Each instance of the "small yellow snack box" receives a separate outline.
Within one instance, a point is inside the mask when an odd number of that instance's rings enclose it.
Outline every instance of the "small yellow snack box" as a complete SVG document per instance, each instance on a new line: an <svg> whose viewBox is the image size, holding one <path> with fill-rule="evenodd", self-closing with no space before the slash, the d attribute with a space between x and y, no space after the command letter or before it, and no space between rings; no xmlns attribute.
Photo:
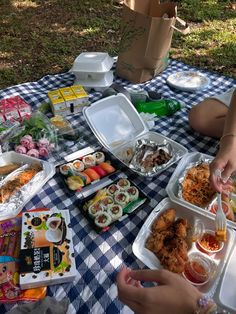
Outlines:
<svg viewBox="0 0 236 314"><path fill-rule="evenodd" d="M67 108L65 100L59 90L48 91L48 96L50 101L52 110L55 116L58 112L62 112L64 116L65 115L67 114Z"/></svg>
<svg viewBox="0 0 236 314"><path fill-rule="evenodd" d="M48 92L48 94L50 101L52 109L54 115L62 115L64 116L78 113L82 111L83 106L88 106L89 104L89 97L81 85L76 85L74 86L61 88L57 90Z"/></svg>

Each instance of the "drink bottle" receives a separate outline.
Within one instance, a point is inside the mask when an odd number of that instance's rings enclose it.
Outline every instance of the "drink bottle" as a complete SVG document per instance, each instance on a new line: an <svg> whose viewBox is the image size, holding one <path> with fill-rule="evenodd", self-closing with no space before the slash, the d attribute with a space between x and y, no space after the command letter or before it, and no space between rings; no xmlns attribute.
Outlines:
<svg viewBox="0 0 236 314"><path fill-rule="evenodd" d="M154 113L158 116L166 116L170 115L174 113L178 110L181 109L181 105L177 100L173 99L161 99L161 100L149 102L139 102L135 104L135 106L138 112L150 113Z"/></svg>

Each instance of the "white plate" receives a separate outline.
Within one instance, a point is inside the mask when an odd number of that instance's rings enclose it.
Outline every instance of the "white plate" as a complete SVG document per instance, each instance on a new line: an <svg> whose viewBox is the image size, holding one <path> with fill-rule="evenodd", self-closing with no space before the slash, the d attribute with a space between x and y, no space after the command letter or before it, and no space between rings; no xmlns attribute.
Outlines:
<svg viewBox="0 0 236 314"><path fill-rule="evenodd" d="M152 223L160 214L168 208L174 208L176 211L176 216L179 217L186 218L191 226L196 219L200 219L204 224L206 229L214 230L214 221L210 220L208 217L204 217L201 213L193 212L190 208L184 207L178 204L173 203L169 198L165 198L157 205L148 217L139 232L133 244L132 248L133 252L138 259L142 261L145 265L152 269L158 269L162 268L159 259L152 252L145 248L145 244L150 233ZM233 246L235 237L234 233L231 229L227 229L227 241L221 251L213 255L207 255L199 251L193 242L191 249L190 247L189 253L196 252L202 254L215 262L216 266L216 274L205 285L197 287L202 293L206 293L212 298L216 290L224 266L227 262Z"/></svg>
<svg viewBox="0 0 236 314"><path fill-rule="evenodd" d="M167 78L167 82L171 87L184 91L194 91L207 88L210 82L210 79L204 75L198 72L190 71L183 71L181 72L177 72L173 74L172 74Z"/></svg>

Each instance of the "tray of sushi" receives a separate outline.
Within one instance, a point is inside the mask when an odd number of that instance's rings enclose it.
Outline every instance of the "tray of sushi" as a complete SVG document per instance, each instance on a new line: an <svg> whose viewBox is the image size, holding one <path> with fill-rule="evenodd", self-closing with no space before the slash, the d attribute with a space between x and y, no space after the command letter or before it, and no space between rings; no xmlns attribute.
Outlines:
<svg viewBox="0 0 236 314"><path fill-rule="evenodd" d="M109 230L110 226L117 222L122 220L129 216L133 212L140 208L149 201L149 198L131 181L127 178L123 177L117 179L114 181L109 180L109 183L94 193L80 201L79 200L78 206L81 211L86 217L90 222L93 227L98 233L103 232Z"/></svg>
<svg viewBox="0 0 236 314"><path fill-rule="evenodd" d="M101 180L116 172L117 170L117 163L111 160L107 153L101 150L98 150L77 158L68 162L62 164L57 167L57 171L60 175L67 188L67 191L74 194L74 193L84 191L92 184L98 183Z"/></svg>

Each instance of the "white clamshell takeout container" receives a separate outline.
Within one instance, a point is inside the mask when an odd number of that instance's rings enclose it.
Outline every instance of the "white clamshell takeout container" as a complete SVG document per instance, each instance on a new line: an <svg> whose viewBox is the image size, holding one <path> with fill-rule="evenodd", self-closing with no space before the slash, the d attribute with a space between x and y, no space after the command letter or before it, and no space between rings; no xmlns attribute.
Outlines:
<svg viewBox="0 0 236 314"><path fill-rule="evenodd" d="M55 173L55 167L52 163L35 158L25 155L17 153L13 151L9 151L4 153L0 155L0 166L6 165L10 163L17 163L21 165L31 164L35 162L41 163L43 170L32 178L32 180L24 186L5 203L0 204L0 220L10 219L14 217L21 212L22 209L26 204L28 202L37 194L43 186ZM14 173L17 173L17 168L16 170L4 178L4 180L8 180L9 175L9 179L14 177Z"/></svg>
<svg viewBox="0 0 236 314"><path fill-rule="evenodd" d="M205 216L211 218L213 221L215 218L215 214L211 213L208 206L206 208L202 208L198 206L192 204L187 201L184 200L179 194L180 184L179 179L182 177L185 170L190 164L195 163L202 160L203 161L209 161L213 160L214 157L209 155L198 152L193 152L191 153L187 153L181 160L178 164L169 181L167 185L166 190L168 195L172 201L183 206L187 206L191 208L193 211L200 212ZM227 218L227 225L231 227L236 228L236 222L231 221ZM212 202L209 202L209 206L210 204ZM212 200L213 201L214 197Z"/></svg>
<svg viewBox="0 0 236 314"><path fill-rule="evenodd" d="M152 269L158 269L162 268L159 259L149 250L145 246L147 239L151 232L151 226L155 219L167 209L173 207L176 211L176 216L187 219L189 224L193 226L196 220L201 220L207 229L214 230L214 220L208 217L205 217L201 212L193 211L190 207L175 203L169 198L165 198L156 206L146 220L139 232L132 246L132 249L135 256L147 266ZM234 230L228 227L227 232L227 240L224 245L223 249L219 252L211 255L208 255L198 250L194 242L189 249L188 254L197 252L212 261L215 265L215 270L208 282L198 288L201 292L212 298L218 298L218 295L216 296L218 285L223 276L225 267L226 266L233 251L236 235ZM221 305L228 306L224 298L226 297L221 295Z"/></svg>
<svg viewBox="0 0 236 314"><path fill-rule="evenodd" d="M110 57L108 53L104 52L84 52L77 56L70 71L74 73L74 74L81 73L104 73L108 71L112 68L114 62L114 58Z"/></svg>
<svg viewBox="0 0 236 314"><path fill-rule="evenodd" d="M121 94L116 94L97 101L90 106L91 107L84 108L83 113L86 120L89 126L103 147L104 147L118 159L133 171L140 175L148 177L153 177L155 176L176 162L187 153L187 149L180 144L156 132L149 131L146 125L135 108L125 95ZM161 145L164 143L170 144L173 152L173 156L170 161L157 168L155 171L146 174L129 167L129 163L124 162L120 157L120 153L127 148L134 147L138 139L147 139Z"/></svg>

